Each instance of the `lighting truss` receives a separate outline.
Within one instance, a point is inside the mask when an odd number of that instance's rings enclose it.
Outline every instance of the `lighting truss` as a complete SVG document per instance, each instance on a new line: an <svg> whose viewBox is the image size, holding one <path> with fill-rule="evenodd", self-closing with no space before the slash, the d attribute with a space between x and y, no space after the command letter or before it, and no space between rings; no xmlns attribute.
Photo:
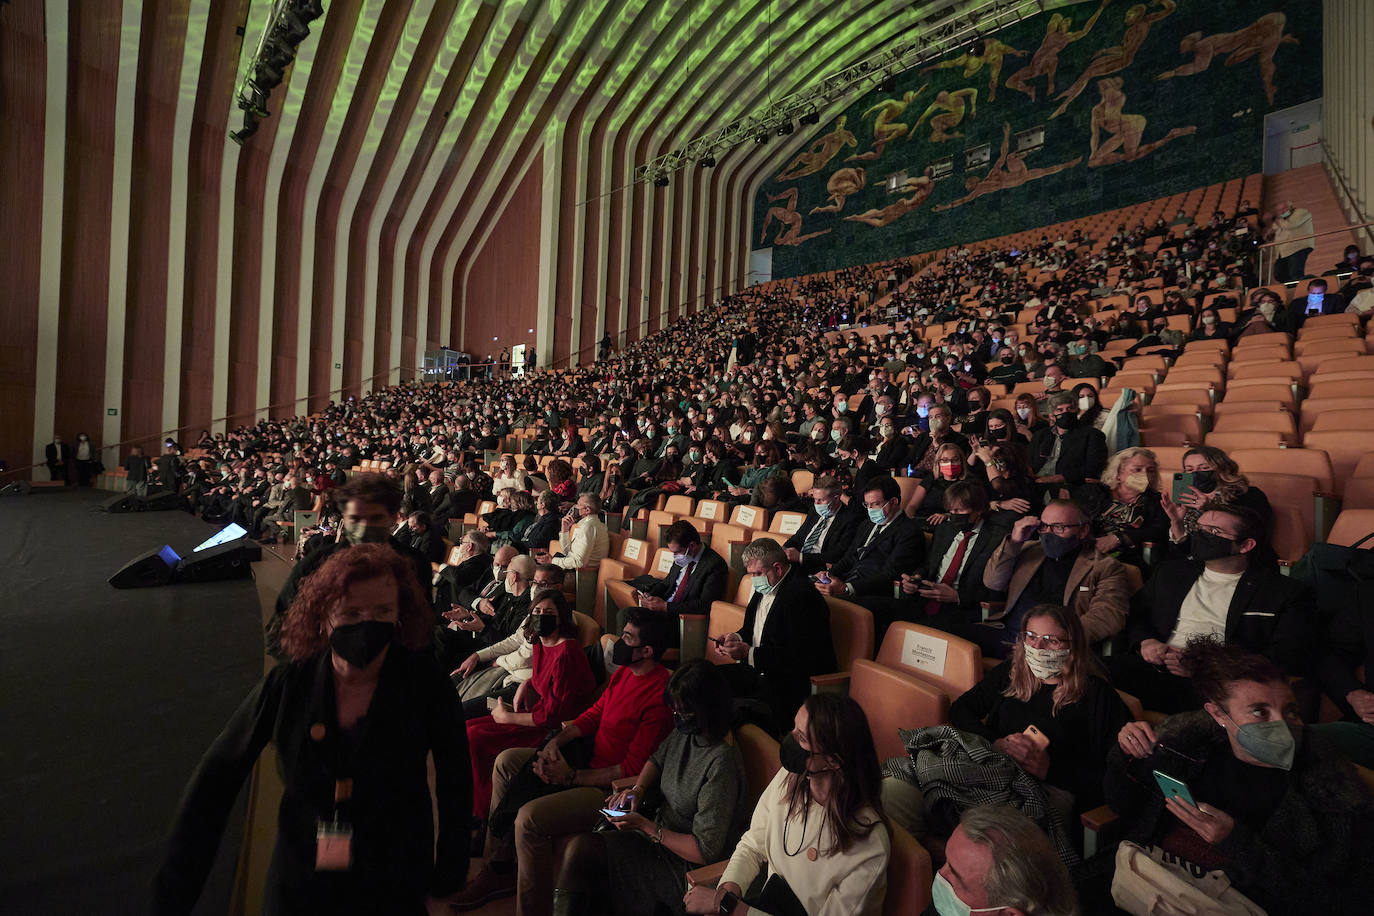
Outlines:
<svg viewBox="0 0 1374 916"><path fill-rule="evenodd" d="M886 48L780 100L691 141L677 149L635 167L631 184L654 182L703 159L713 159L738 146L781 133L779 128L798 119L803 124L817 124L821 112L879 83L1039 13L1044 9L1043 0L975 0L952 8L948 15L928 27L913 26L921 32L913 38L900 38Z"/></svg>
<svg viewBox="0 0 1374 916"><path fill-rule="evenodd" d="M247 62L237 93L237 107L244 112L244 122L241 130L229 132L230 139L239 144L256 132L261 119L269 116L267 100L273 89L283 81L285 73L295 59L297 46L310 34L310 23L323 16L325 11L322 0L273 0L272 10L253 55Z"/></svg>

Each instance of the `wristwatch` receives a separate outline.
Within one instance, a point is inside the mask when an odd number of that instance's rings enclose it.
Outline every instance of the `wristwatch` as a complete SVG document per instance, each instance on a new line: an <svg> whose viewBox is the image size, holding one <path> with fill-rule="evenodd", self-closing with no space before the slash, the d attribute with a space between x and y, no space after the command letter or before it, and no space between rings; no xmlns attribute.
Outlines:
<svg viewBox="0 0 1374 916"><path fill-rule="evenodd" d="M739 902L739 897L732 892L726 891L720 900L718 910L719 916L731 916Z"/></svg>

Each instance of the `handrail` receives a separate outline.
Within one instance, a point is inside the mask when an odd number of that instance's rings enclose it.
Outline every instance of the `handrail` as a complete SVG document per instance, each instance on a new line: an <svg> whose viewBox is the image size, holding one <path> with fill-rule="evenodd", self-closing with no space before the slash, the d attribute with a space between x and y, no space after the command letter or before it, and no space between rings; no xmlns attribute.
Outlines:
<svg viewBox="0 0 1374 916"><path fill-rule="evenodd" d="M1374 226L1374 221L1367 221L1362 223L1349 225L1335 229L1327 230L1320 232L1316 232L1302 236L1301 239L1313 239L1343 232L1347 232L1355 229L1366 228ZM1277 241L1271 241L1257 246L1257 248L1267 248L1275 246L1282 243ZM1284 243L1294 241L1294 239L1285 239Z"/></svg>
<svg viewBox="0 0 1374 916"><path fill-rule="evenodd" d="M1341 170L1337 164L1326 138L1322 136L1317 142L1322 145L1324 159L1330 174L1334 174L1351 208L1359 218L1366 220L1364 226L1369 226L1366 215L1360 210L1357 204L1357 199L1346 182Z"/></svg>

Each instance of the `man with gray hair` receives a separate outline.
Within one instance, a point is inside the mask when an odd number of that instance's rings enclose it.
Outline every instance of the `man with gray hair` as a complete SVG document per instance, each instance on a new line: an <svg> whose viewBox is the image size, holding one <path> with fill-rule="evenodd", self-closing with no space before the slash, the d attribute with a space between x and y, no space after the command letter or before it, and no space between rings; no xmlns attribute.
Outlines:
<svg viewBox="0 0 1374 916"><path fill-rule="evenodd" d="M932 889L934 910L941 916L959 916L970 913L1023 914L1027 916L1075 916L1079 909L1069 873L1048 837L1026 816L1010 806L980 805L965 811L945 847L946 864L937 872Z"/></svg>
<svg viewBox="0 0 1374 916"><path fill-rule="evenodd" d="M563 552L547 560L541 555L537 557L542 562L549 562L566 570L575 570L581 567L595 567L609 555L609 531L599 517L603 503L598 494L585 493L578 496L575 506L561 522Z"/></svg>
<svg viewBox="0 0 1374 916"><path fill-rule="evenodd" d="M729 662L722 669L744 711L775 734L789 730L797 709L810 692L810 676L834 672L838 668L831 635L828 605L803 572L791 565L782 546L772 538L759 538L746 547L741 555L754 589L740 631L715 635L707 650L717 662Z"/></svg>

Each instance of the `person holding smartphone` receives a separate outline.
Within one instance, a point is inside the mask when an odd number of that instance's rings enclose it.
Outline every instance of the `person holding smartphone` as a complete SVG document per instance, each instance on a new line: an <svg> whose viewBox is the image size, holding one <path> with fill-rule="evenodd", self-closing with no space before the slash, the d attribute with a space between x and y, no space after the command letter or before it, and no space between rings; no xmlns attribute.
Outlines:
<svg viewBox="0 0 1374 916"><path fill-rule="evenodd" d="M1189 640L1183 659L1205 704L1203 709L1172 716L1155 728L1146 722L1130 722L1122 728L1109 758L1105 784L1106 801L1125 823L1128 840L1161 847L1203 870L1222 872L1233 888L1272 915L1363 911L1374 891L1374 873L1366 866L1374 854L1374 798L1351 764L1330 748L1304 724L1285 671L1265 657L1207 636ZM1190 798L1162 791L1157 771L1184 785Z"/></svg>
<svg viewBox="0 0 1374 916"><path fill-rule="evenodd" d="M1035 606L1025 617L1011 657L951 704L949 721L956 729L985 738L1041 784L1048 800L1066 815L1091 809L1102 803L1102 782L1107 757L1119 733L1131 717L1127 707L1103 675L1090 648L1079 615L1057 604L1043 604ZM919 839L937 842L947 836L952 824L932 824L920 788L902 778L891 776L884 779L883 801L890 815Z"/></svg>
<svg viewBox="0 0 1374 916"><path fill-rule="evenodd" d="M690 869L722 859L732 848L747 825L746 784L742 760L736 745L727 742L732 720L732 693L719 667L701 658L685 662L672 676L664 693L675 727L652 754L631 788L615 792L604 801L610 830L581 834L572 840L561 866L555 897L566 898L569 913L608 912L623 916L647 913L684 913L682 898L688 889L686 875Z"/></svg>

